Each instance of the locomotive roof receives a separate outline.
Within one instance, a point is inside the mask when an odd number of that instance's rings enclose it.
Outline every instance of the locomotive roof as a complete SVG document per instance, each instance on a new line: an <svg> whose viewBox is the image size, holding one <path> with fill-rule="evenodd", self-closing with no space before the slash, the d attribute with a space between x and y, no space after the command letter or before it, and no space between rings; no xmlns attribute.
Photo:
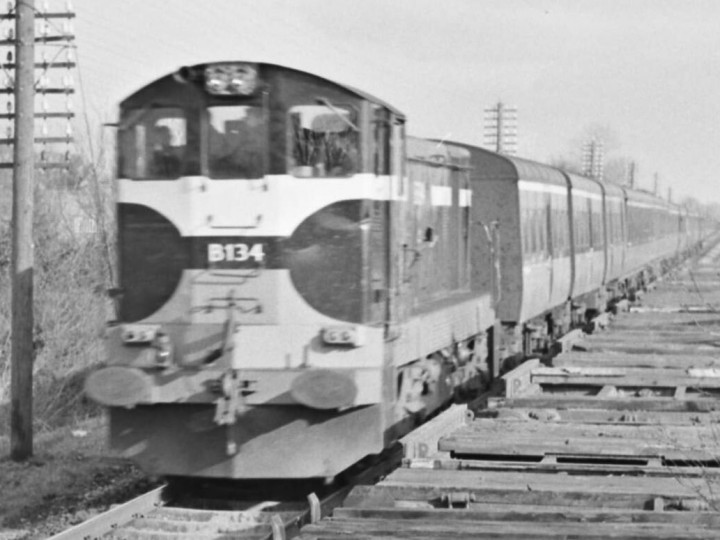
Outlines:
<svg viewBox="0 0 720 540"><path fill-rule="evenodd" d="M470 152L465 148L451 144L446 144L442 141L431 140L413 137L407 137L407 157L414 160L438 163L444 163L460 167L468 168L470 165Z"/></svg>
<svg viewBox="0 0 720 540"><path fill-rule="evenodd" d="M404 113L388 103L368 93L348 85L340 83L312 73L297 69L277 64L236 60L228 61L209 62L198 64L191 66L184 66L173 72L167 74L149 83L125 98L121 105L137 96L150 87L162 81L169 79L176 78L183 72L187 73L190 72L200 73L208 66L233 63L246 63L258 66L258 70L262 76L263 71L270 70L299 73L309 77L311 77L328 84L333 85L353 94L360 98L377 104L389 110L395 115L402 119L406 118Z"/></svg>

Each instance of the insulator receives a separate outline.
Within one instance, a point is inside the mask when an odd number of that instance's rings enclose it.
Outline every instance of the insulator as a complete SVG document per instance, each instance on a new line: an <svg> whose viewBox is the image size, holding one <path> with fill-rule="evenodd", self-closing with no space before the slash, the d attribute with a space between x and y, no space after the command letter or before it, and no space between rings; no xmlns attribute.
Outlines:
<svg viewBox="0 0 720 540"><path fill-rule="evenodd" d="M7 3L7 8L8 12L12 12L14 10L15 4L13 1L9 0Z"/></svg>
<svg viewBox="0 0 720 540"><path fill-rule="evenodd" d="M71 112L73 111L73 102L69 94L65 104L66 106L66 111Z"/></svg>
<svg viewBox="0 0 720 540"><path fill-rule="evenodd" d="M66 50L66 60L69 62L73 62L74 60L74 52L72 48L70 47L69 46Z"/></svg>
<svg viewBox="0 0 720 540"><path fill-rule="evenodd" d="M42 3L42 11L46 13L50 12L49 11L49 4L47 0L44 0Z"/></svg>
<svg viewBox="0 0 720 540"><path fill-rule="evenodd" d="M6 58L8 63L12 63L13 59L13 54L11 50L9 51L8 52Z"/></svg>
<svg viewBox="0 0 720 540"><path fill-rule="evenodd" d="M69 121L66 126L66 128L65 133L68 138L72 137L73 133L73 130L72 125Z"/></svg>
<svg viewBox="0 0 720 540"><path fill-rule="evenodd" d="M6 137L9 139L13 137L13 132L12 125L8 124L6 128Z"/></svg>
<svg viewBox="0 0 720 540"><path fill-rule="evenodd" d="M45 119L44 118L42 124L41 128L41 132L44 137L48 136L48 129L47 120Z"/></svg>
<svg viewBox="0 0 720 540"><path fill-rule="evenodd" d="M41 162L45 162L46 160L46 152L44 144L43 143L43 147L41 150L40 154L40 158Z"/></svg>
<svg viewBox="0 0 720 540"><path fill-rule="evenodd" d="M8 113L11 113L12 111L12 102L8 100L6 104L6 108Z"/></svg>
<svg viewBox="0 0 720 540"><path fill-rule="evenodd" d="M69 148L65 151L64 158L66 162L69 162L70 160L70 152Z"/></svg>
<svg viewBox="0 0 720 540"><path fill-rule="evenodd" d="M14 78L12 74L7 74L6 79L6 87L10 89L14 88Z"/></svg>
<svg viewBox="0 0 720 540"><path fill-rule="evenodd" d="M46 95L43 95L41 103L41 107L43 112L48 112L49 108L48 100L47 99Z"/></svg>
<svg viewBox="0 0 720 540"><path fill-rule="evenodd" d="M11 40L15 39L14 38L14 29L11 27L9 27L5 29L5 31L6 39Z"/></svg>
<svg viewBox="0 0 720 540"><path fill-rule="evenodd" d="M47 52L45 48L43 48L41 54L41 62L45 64L47 64L48 63Z"/></svg>
<svg viewBox="0 0 720 540"><path fill-rule="evenodd" d="M74 79L72 75L69 74L64 77L63 78L63 83L65 88L72 88L74 85Z"/></svg>
<svg viewBox="0 0 720 540"><path fill-rule="evenodd" d="M73 11L73 5L71 0L67 0L66 5L66 11L71 12Z"/></svg>

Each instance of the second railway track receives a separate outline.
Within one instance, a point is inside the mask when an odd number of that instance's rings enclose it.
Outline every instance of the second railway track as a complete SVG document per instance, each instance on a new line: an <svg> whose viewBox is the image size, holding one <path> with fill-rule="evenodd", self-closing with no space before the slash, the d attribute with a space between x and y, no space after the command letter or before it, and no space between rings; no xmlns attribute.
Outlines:
<svg viewBox="0 0 720 540"><path fill-rule="evenodd" d="M720 249L715 248L692 266L669 277L628 312L620 312L605 330L589 335L545 365L534 359L503 376L504 386L499 394L489 398L458 429L437 428L437 451L416 453L402 467L374 486L358 486L330 518L302 529L302 540L334 538L575 538L579 539L638 538L656 539L717 538L720 527L720 360L720 315L713 307L720 305Z"/></svg>

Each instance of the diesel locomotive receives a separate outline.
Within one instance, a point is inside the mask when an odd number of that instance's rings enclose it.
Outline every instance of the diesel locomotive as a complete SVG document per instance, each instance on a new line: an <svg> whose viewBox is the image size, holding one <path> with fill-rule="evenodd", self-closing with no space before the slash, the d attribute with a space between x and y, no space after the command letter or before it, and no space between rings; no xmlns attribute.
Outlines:
<svg viewBox="0 0 720 540"><path fill-rule="evenodd" d="M462 391L477 388L498 372L502 358L531 353L568 327L579 304L600 311L610 298L640 286L649 269L690 249L706 234L700 219L651 195L610 186L530 161L500 155L468 145L407 137L405 116L387 103L356 89L301 71L268 63L218 62L186 67L148 84L121 102L118 129L118 202L119 320L109 324L107 361L87 378L85 389L91 398L109 408L111 446L153 475L246 479L332 477L370 453L374 455Z"/></svg>

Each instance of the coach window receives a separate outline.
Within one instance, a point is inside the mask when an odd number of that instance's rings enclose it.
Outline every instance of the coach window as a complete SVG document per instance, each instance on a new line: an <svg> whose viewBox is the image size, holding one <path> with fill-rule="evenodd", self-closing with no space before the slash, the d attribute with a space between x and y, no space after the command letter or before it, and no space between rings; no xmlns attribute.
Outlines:
<svg viewBox="0 0 720 540"><path fill-rule="evenodd" d="M263 177L265 170L265 158L267 146L266 125L263 108L254 106L229 105L208 107L207 125L208 167L210 177L216 179L253 179Z"/></svg>
<svg viewBox="0 0 720 540"><path fill-rule="evenodd" d="M600 205L600 201L591 201L589 203L589 208L591 224L591 247L595 248L602 247L604 244L601 209Z"/></svg>
<svg viewBox="0 0 720 540"><path fill-rule="evenodd" d="M289 111L288 132L288 173L298 177L338 177L351 176L357 172L360 164L359 135L355 111L350 108L329 103L320 105L301 105L292 107Z"/></svg>
<svg viewBox="0 0 720 540"><path fill-rule="evenodd" d="M175 179L181 176L186 158L187 138L187 122L182 110L178 108L154 108L148 109L129 110L124 116L119 127L119 177L134 179Z"/></svg>

